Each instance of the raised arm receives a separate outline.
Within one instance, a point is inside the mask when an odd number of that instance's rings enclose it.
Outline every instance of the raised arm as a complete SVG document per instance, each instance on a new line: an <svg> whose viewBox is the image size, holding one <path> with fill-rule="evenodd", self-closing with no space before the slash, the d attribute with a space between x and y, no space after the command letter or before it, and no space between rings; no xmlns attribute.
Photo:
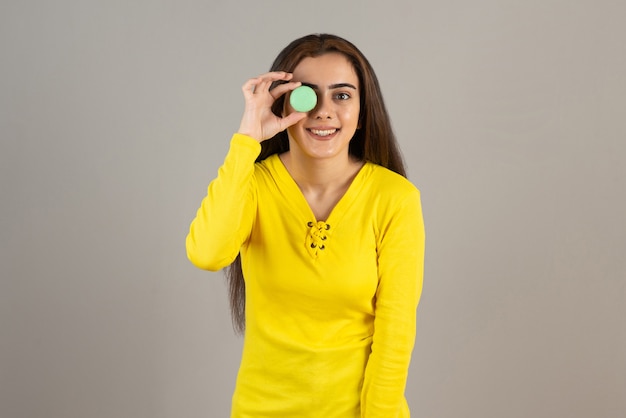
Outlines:
<svg viewBox="0 0 626 418"><path fill-rule="evenodd" d="M261 150L260 143L302 119L307 114L294 112L283 118L272 113L271 106L277 98L301 84L289 81L293 74L282 72L270 72L249 80L242 86L245 102L245 107L238 133L231 138L230 148L223 164L218 171L218 175L209 185L207 194L191 224L189 233L186 239L187 256L193 264L200 268L215 271L227 266L235 259L243 243L247 240L253 223L256 207L256 192L254 178L254 163ZM270 86L276 81L285 81L270 90Z"/></svg>

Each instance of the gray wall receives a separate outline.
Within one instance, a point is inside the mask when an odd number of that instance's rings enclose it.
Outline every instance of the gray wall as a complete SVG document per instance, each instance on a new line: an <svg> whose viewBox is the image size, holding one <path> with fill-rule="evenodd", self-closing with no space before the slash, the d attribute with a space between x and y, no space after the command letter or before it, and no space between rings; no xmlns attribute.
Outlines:
<svg viewBox="0 0 626 418"><path fill-rule="evenodd" d="M185 258L184 237L209 180L215 175L242 112L241 84L248 78L266 71L277 52L294 38L312 32L334 32L356 42L375 66L414 182L422 189L427 235L425 285L407 394L414 416L425 418L626 417L626 230L624 216L626 212L626 51L625 2L604 0L451 1L318 2L134 1L4 1L0 7L0 416L8 418L114 418L227 417L242 342L231 329L222 274L195 270Z"/></svg>

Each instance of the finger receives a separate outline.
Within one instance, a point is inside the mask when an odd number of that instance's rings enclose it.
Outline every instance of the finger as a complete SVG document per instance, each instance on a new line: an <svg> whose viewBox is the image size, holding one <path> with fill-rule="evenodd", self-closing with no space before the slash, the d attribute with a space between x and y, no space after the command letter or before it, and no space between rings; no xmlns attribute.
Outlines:
<svg viewBox="0 0 626 418"><path fill-rule="evenodd" d="M292 75L294 74L283 71L272 71L274 72L269 72L264 74L258 77L270 79L271 81L284 80L289 80L294 76Z"/></svg>
<svg viewBox="0 0 626 418"><path fill-rule="evenodd" d="M293 90L301 85L301 82L289 82L281 84L280 84L273 88L271 91L272 96L276 99L284 94L288 91L292 91Z"/></svg>
<svg viewBox="0 0 626 418"><path fill-rule="evenodd" d="M252 78L248 80L243 84L242 89L242 90L245 96L250 95L254 93L257 88L258 84L261 82L261 78L257 77L256 78Z"/></svg>
<svg viewBox="0 0 626 418"><path fill-rule="evenodd" d="M276 81L286 81L290 80L294 74L281 71L272 72L266 73L250 79L246 81L242 87L243 92L245 97L248 97L253 94L268 92L272 84Z"/></svg>
<svg viewBox="0 0 626 418"><path fill-rule="evenodd" d="M256 87L255 92L256 93L265 93L269 92L270 87L273 82L271 79L265 78L260 81Z"/></svg>
<svg viewBox="0 0 626 418"><path fill-rule="evenodd" d="M282 118L281 121L281 129L285 129L293 125L306 118L307 117L307 113L303 112L293 112L288 115Z"/></svg>
<svg viewBox="0 0 626 418"><path fill-rule="evenodd" d="M263 84L263 87L262 91L265 91L265 87L271 88L270 86L273 84L282 84L289 81L293 78L293 74L281 71L273 72L263 74L258 77L260 80L259 84Z"/></svg>
<svg viewBox="0 0 626 418"><path fill-rule="evenodd" d="M259 83L272 83L276 81L286 81L290 80L294 74L281 71L277 71L275 72L270 72L262 74L254 78Z"/></svg>

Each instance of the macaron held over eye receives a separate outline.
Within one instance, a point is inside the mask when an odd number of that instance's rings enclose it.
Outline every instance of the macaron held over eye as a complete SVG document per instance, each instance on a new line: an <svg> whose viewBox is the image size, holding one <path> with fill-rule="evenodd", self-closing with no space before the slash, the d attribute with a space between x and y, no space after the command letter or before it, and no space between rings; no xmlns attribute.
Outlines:
<svg viewBox="0 0 626 418"><path fill-rule="evenodd" d="M317 102L317 96L315 92L311 87L302 85L293 90L290 95L290 104L295 111L300 112L308 112L312 110L316 106Z"/></svg>

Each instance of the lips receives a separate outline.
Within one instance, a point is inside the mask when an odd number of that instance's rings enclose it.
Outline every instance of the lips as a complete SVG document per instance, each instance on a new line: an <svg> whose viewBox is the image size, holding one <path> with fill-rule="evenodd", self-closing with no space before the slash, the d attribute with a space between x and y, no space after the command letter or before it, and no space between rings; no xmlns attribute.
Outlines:
<svg viewBox="0 0 626 418"><path fill-rule="evenodd" d="M322 129L314 128L309 128L308 131L317 136L322 137L327 137L335 133L340 129L334 128L326 128Z"/></svg>

